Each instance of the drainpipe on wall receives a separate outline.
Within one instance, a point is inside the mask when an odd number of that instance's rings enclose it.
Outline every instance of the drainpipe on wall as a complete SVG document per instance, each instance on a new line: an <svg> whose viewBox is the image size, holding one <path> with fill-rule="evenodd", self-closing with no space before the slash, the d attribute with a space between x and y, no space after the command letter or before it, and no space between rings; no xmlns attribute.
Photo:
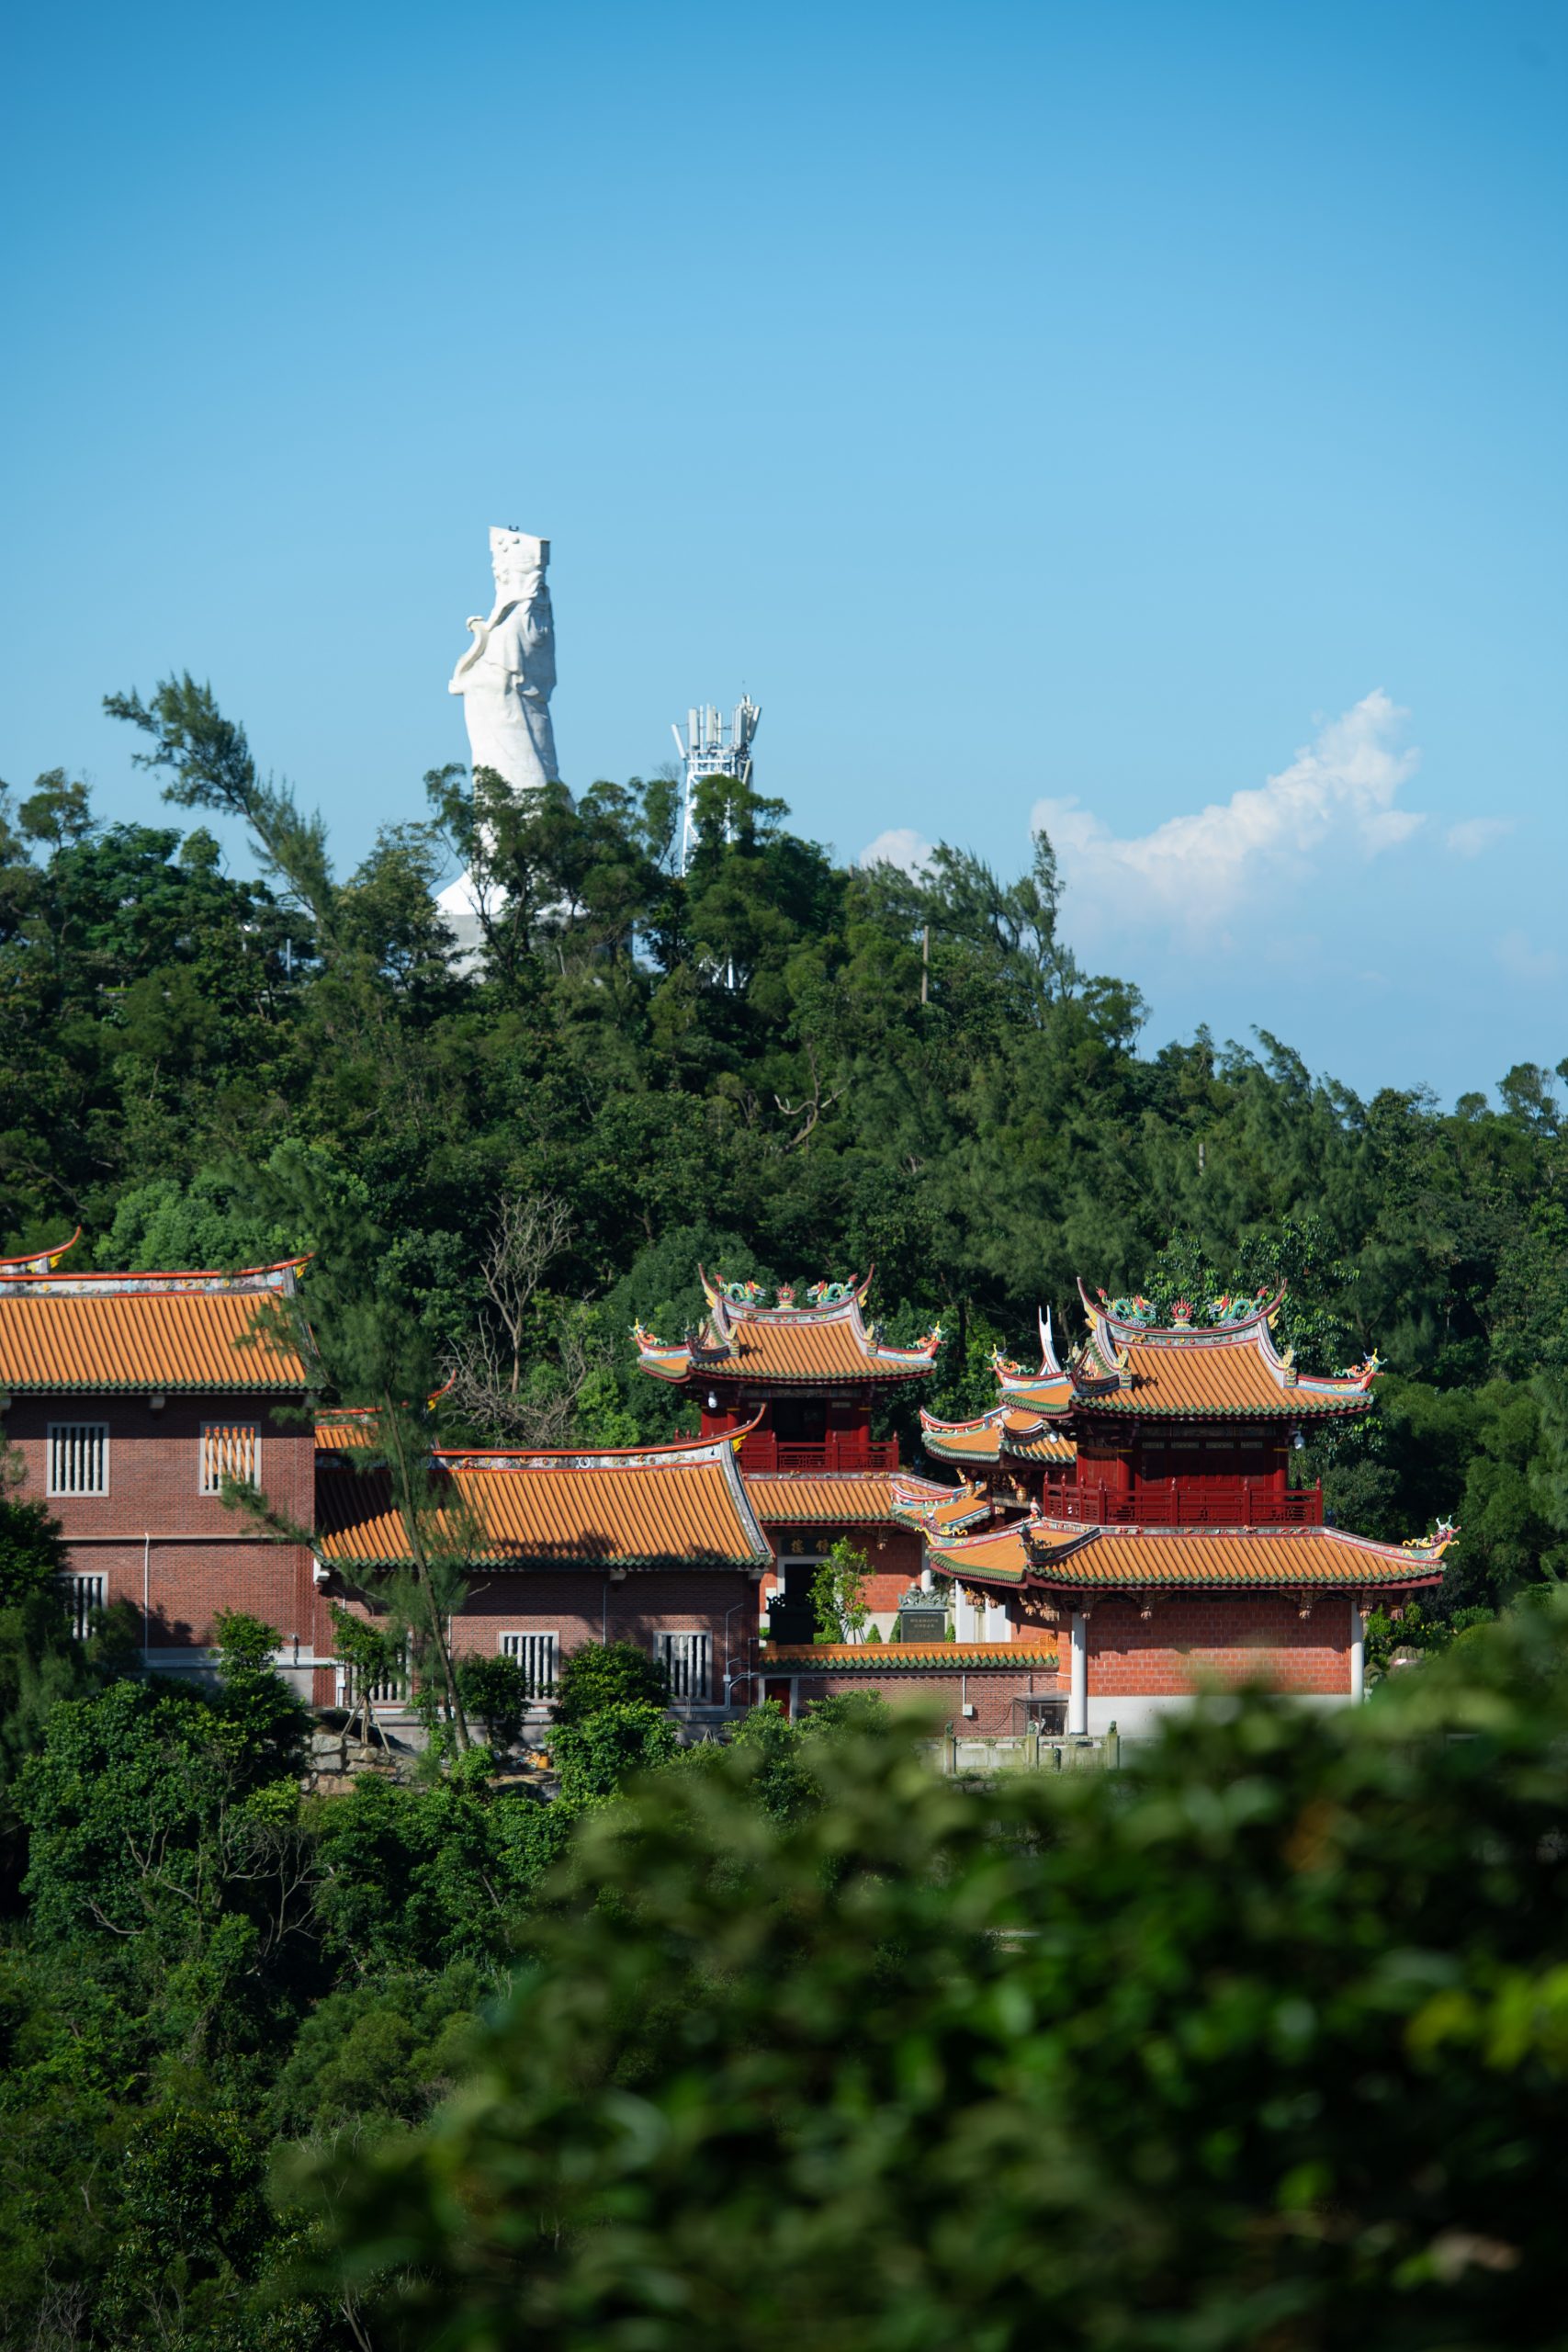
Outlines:
<svg viewBox="0 0 1568 2352"><path fill-rule="evenodd" d="M1365 1625L1363 1612L1359 1600L1353 1599L1350 1603L1349 1693L1350 1704L1360 1704L1365 1695Z"/></svg>
<svg viewBox="0 0 1568 2352"><path fill-rule="evenodd" d="M144 1532L143 1569L143 1669L145 1675L150 1666L150 1554L152 1538L149 1532Z"/></svg>
<svg viewBox="0 0 1568 2352"><path fill-rule="evenodd" d="M1070 1619L1070 1679L1066 1730L1069 1736L1087 1736L1087 1618L1082 1612L1074 1612Z"/></svg>

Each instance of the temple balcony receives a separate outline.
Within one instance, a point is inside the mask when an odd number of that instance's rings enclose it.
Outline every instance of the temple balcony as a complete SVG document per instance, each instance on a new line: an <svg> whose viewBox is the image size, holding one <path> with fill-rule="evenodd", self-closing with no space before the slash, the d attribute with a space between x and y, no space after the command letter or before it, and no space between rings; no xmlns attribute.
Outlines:
<svg viewBox="0 0 1568 2352"><path fill-rule="evenodd" d="M807 1442L783 1441L768 1429L760 1429L749 1434L742 1442L739 1457L742 1471L755 1474L890 1471L899 1466L897 1440L874 1441L863 1430L829 1431L820 1440Z"/></svg>
<svg viewBox="0 0 1568 2352"><path fill-rule="evenodd" d="M1043 1508L1053 1517L1094 1524L1216 1525L1247 1527L1279 1524L1321 1525L1323 1521L1322 1485L1281 1489L1273 1479L1225 1478L1145 1481L1130 1492L1080 1477L1077 1483L1048 1490Z"/></svg>

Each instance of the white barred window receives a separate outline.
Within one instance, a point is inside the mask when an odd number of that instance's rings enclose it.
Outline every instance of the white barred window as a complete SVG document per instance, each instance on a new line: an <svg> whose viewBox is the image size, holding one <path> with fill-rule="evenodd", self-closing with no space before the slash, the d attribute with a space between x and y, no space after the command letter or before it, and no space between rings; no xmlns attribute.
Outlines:
<svg viewBox="0 0 1568 2352"><path fill-rule="evenodd" d="M673 1701L690 1702L705 1701L709 1695L711 1652L711 1635L705 1632L660 1634L656 1638L656 1655L668 1674L671 1696Z"/></svg>
<svg viewBox="0 0 1568 2352"><path fill-rule="evenodd" d="M500 1635L500 1655L514 1660L522 1667L527 1679L528 1694L532 1699L553 1696L557 1679L558 1637L556 1632L533 1633L519 1631L504 1631Z"/></svg>
<svg viewBox="0 0 1568 2352"><path fill-rule="evenodd" d="M91 1630L92 1620L106 1605L106 1577L103 1573L64 1574L56 1580L68 1614L73 1639L85 1642Z"/></svg>
<svg viewBox="0 0 1568 2352"><path fill-rule="evenodd" d="M101 1422L49 1423L48 1428L48 1491L51 1496L100 1495L107 1493L108 1424Z"/></svg>
<svg viewBox="0 0 1568 2352"><path fill-rule="evenodd" d="M257 1423L202 1423L200 1440L200 1493L220 1494L225 1478L250 1485L260 1483L260 1434Z"/></svg>

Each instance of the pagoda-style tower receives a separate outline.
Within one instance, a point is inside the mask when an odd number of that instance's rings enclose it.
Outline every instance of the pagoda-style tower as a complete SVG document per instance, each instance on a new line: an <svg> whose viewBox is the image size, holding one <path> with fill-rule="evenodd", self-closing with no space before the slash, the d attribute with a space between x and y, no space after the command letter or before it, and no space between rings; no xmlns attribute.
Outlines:
<svg viewBox="0 0 1568 2352"><path fill-rule="evenodd" d="M1320 1487L1292 1487L1287 1464L1307 1431L1370 1410L1376 1355L1336 1376L1307 1374L1273 1340L1282 1295L1214 1300L1201 1326L1183 1301L1163 1327L1145 1300L1093 1298L1079 1284L1089 1329L1082 1347L1064 1365L1043 1317L1037 1373L998 1357L998 1405L975 1420L951 1425L922 1415L927 1452L964 1466L968 1484L941 1507L906 1498L906 1518L925 1527L929 1566L953 1584L960 1641L977 1610L1005 1605L1018 1640L1070 1635L1067 1731L1146 1728L1161 1708L1185 1700L1203 1675L1254 1674L1315 1700L1360 1698L1364 1608L1438 1583L1452 1529L1397 1548L1325 1527ZM990 1524L973 1524L979 1497L989 1498Z"/></svg>
<svg viewBox="0 0 1568 2352"><path fill-rule="evenodd" d="M899 1466L897 1439L875 1440L870 1431L874 1407L897 1385L931 1374L942 1334L935 1327L910 1348L891 1347L865 1318L872 1278L816 1283L801 1296L788 1284L766 1306L755 1282L720 1281L699 1269L708 1311L702 1327L673 1346L639 1326L636 1331L639 1365L652 1376L680 1387L698 1403L703 1439L739 1432L739 1463L747 1492L779 1558L779 1575L770 1613L774 1639L811 1642L814 1628L807 1591L818 1564L841 1535L866 1554L872 1621L884 1634L891 1630L901 1593L920 1571L920 1545L894 1505L892 1477ZM919 1499L941 1499L943 1488L916 1478Z"/></svg>
<svg viewBox="0 0 1568 2352"><path fill-rule="evenodd" d="M1287 1464L1309 1429L1368 1412L1377 1357L1338 1376L1308 1375L1274 1345L1273 1328L1284 1294L1213 1302L1210 1323L1196 1325L1190 1306L1179 1301L1170 1327L1157 1327L1145 1300L1092 1300L1079 1284L1089 1321L1088 1339L1065 1367L1056 1355L1049 1317L1041 1317L1041 1366L1032 1374L1000 1355L994 1359L999 1403L976 1421L950 1425L921 1414L927 1453L984 1474L999 1499L1032 1500L1062 1517L1101 1524L1321 1525L1321 1488L1289 1485Z"/></svg>

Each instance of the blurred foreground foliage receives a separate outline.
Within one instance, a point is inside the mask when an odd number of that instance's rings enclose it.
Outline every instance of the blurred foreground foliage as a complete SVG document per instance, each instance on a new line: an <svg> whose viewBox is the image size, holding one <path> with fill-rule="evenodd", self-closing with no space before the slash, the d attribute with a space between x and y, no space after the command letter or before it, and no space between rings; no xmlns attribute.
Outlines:
<svg viewBox="0 0 1568 2352"><path fill-rule="evenodd" d="M1565 2341L1557 2164L1568 2099L1568 1606L1528 1603L1354 1713L1311 1713L1260 1696L1220 1702L1179 1723L1120 1775L1009 1778L979 1789L937 1780L897 1728L852 1727L795 1747L807 1803L758 1802L785 1728L642 1781L621 1804L588 1816L527 1935L527 1962L471 2047L465 2086L421 2131L294 2159L286 2193L317 2200L338 2246L316 2276L368 2296L377 2343L497 2352L521 2343L577 2352L719 2352L719 2347L1113 2347L1543 2346Z"/></svg>

